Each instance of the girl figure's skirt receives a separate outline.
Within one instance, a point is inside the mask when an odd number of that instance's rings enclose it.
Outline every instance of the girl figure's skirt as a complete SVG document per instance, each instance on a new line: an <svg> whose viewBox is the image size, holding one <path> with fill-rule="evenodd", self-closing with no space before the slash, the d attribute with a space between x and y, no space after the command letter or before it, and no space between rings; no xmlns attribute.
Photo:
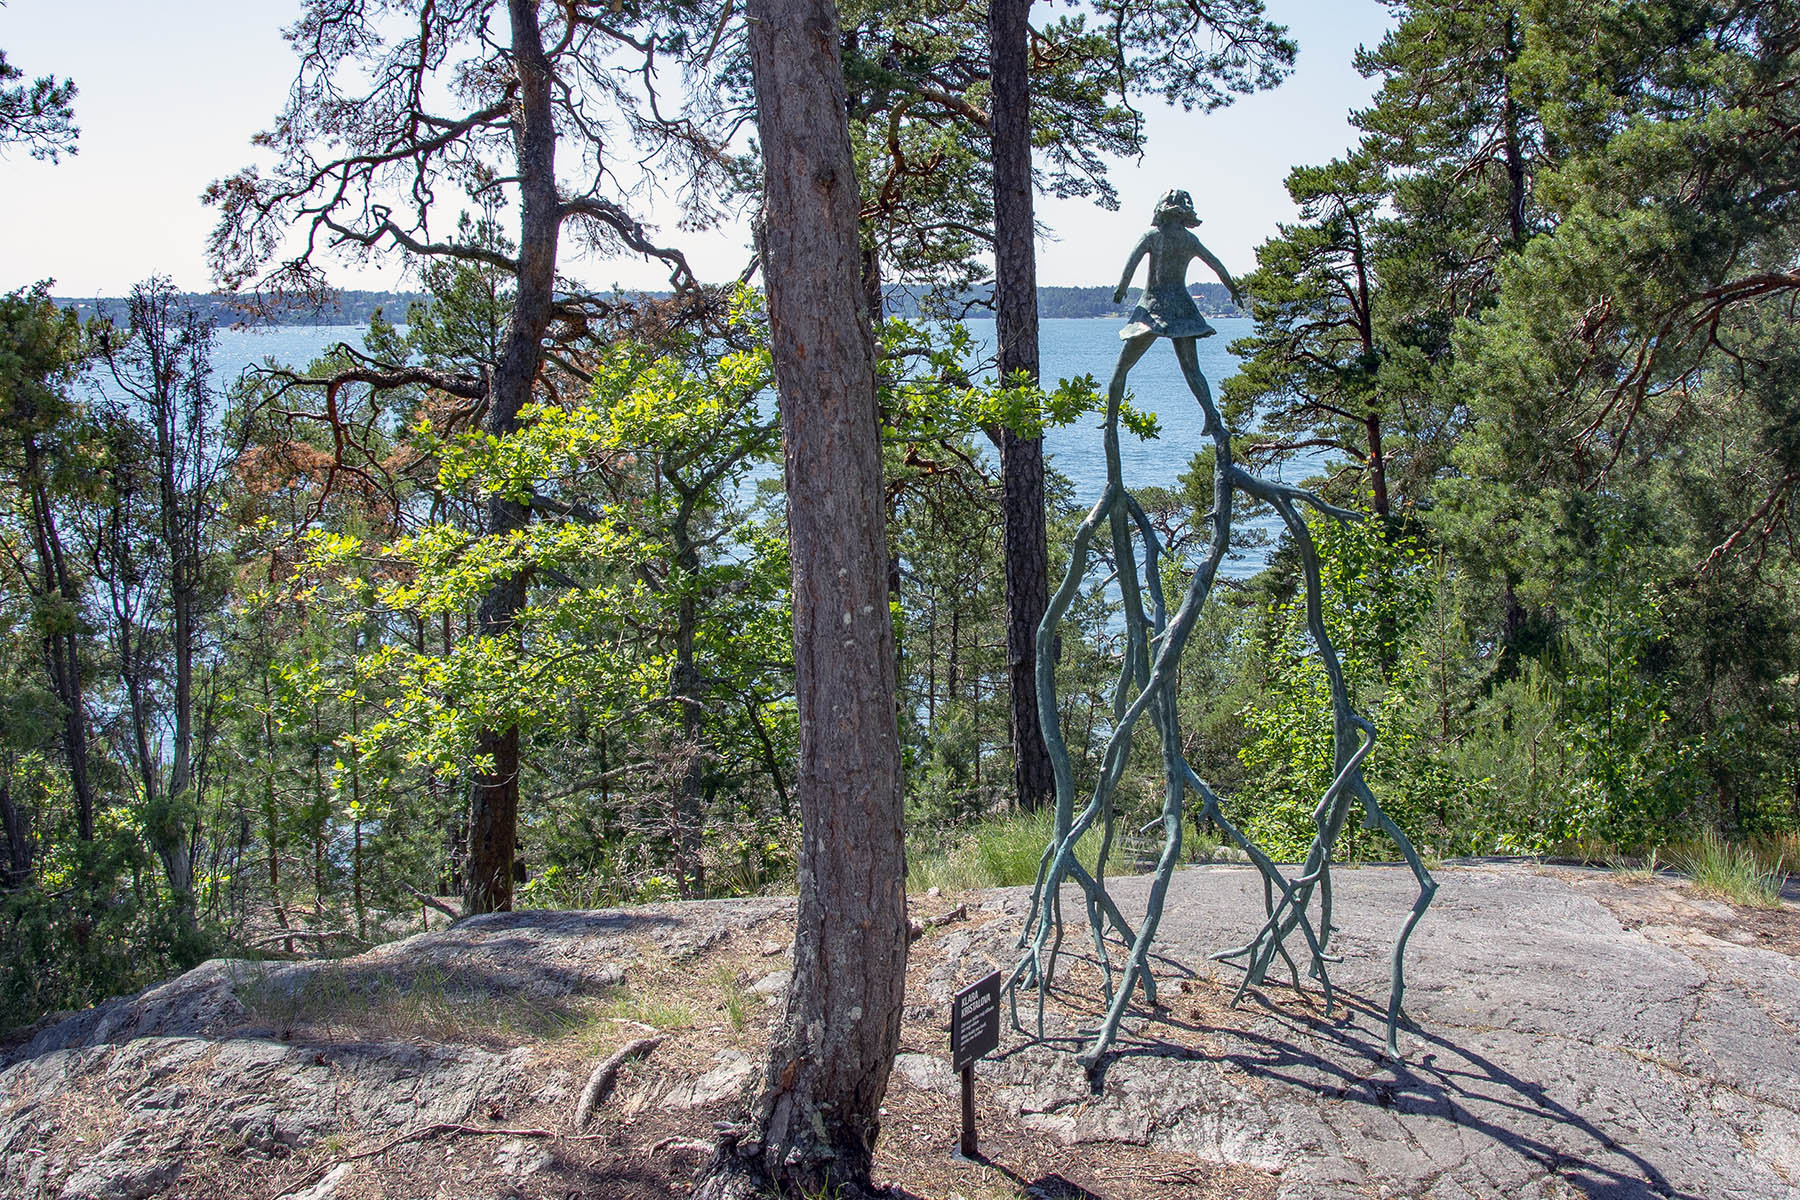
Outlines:
<svg viewBox="0 0 1800 1200"><path fill-rule="evenodd" d="M1160 337L1181 338L1200 338L1212 336L1216 331L1199 312L1191 297L1184 292L1171 297L1144 295L1130 314L1128 323L1120 331L1121 340L1131 340L1148 334Z"/></svg>

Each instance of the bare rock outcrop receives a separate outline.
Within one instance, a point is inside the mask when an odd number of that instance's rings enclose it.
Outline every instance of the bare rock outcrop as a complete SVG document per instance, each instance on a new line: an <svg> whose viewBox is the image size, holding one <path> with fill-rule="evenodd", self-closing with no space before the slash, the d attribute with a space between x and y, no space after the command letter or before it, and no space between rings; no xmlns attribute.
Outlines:
<svg viewBox="0 0 1800 1200"><path fill-rule="evenodd" d="M1800 1200L1800 909L1756 914L1697 897L1678 879L1638 881L1523 862L1447 865L1439 898L1412 942L1402 1062L1383 1057L1387 949L1410 896L1405 872L1373 866L1337 874L1336 1004L1328 1015L1318 993L1271 985L1230 1007L1237 971L1205 957L1253 932L1263 901L1255 873L1236 867L1199 867L1176 874L1154 961L1164 1007L1134 1013L1096 1086L1075 1062L1076 1032L1095 1015L1100 973L1074 950L1038 1041L1013 1028L977 1071L984 1110L1010 1127L1011 1144L1157 1156L1156 1179L1175 1161L1210 1169L1222 1193L1314 1200L1384 1196L1436 1200L1690 1197L1694 1200ZM455 1166L461 1195L665 1195L680 1188L712 1125L755 1083L761 1033L790 977L774 956L787 939L791 900L759 899L592 912L487 916L334 963L210 962L170 983L50 1024L0 1058L0 1195L28 1200L126 1200L214 1194L325 1200L405 1187L365 1176L387 1140L449 1129L464 1145L415 1147L414 1164L435 1179ZM955 1123L957 1085L943 1043L953 990L1014 961L1026 894L1015 888L971 897L965 918L925 929L913 946L905 1041L890 1091L895 1145L948 1147L927 1122ZM617 1160L574 1126L584 1082L608 1053L656 1042L655 1053L630 1054L591 1128L663 1127ZM642 982L713 1016L681 1018L659 1037L613 998L637 993ZM579 1018L610 1032L559 1062L525 1033ZM1129 917L1142 905L1143 880L1113 885ZM592 1156L582 1176L567 1174L575 1144ZM645 1158L681 1166L647 1184ZM1031 998L1022 996L1018 1015L1034 1031Z"/></svg>
<svg viewBox="0 0 1800 1200"><path fill-rule="evenodd" d="M611 911L494 914L386 945L349 960L293 962L210 961L158 987L47 1024L0 1058L0 1195L45 1200L140 1200L172 1190L191 1191L193 1165L271 1162L326 1141L468 1122L513 1110L526 1100L557 1100L580 1086L567 1071L542 1070L529 1049L505 1045L519 1019L554 1019L559 1005L606 995L651 956L659 972L791 908L789 901L751 899ZM717 1098L723 1076L694 1091L698 1104Z"/></svg>

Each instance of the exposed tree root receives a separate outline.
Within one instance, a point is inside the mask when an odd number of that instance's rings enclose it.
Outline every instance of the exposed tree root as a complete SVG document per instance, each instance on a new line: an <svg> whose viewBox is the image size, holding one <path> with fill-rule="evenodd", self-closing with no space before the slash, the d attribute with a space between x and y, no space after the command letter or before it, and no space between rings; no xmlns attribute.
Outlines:
<svg viewBox="0 0 1800 1200"><path fill-rule="evenodd" d="M908 920L908 940L909 944L930 930L958 921L968 919L968 910L966 902L943 914L921 920Z"/></svg>
<svg viewBox="0 0 1800 1200"><path fill-rule="evenodd" d="M592 1117L595 1110L610 1089L623 1064L634 1057L651 1053L664 1039L660 1036L640 1038L628 1043L596 1066L580 1095L573 1121L575 1132L581 1131Z"/></svg>

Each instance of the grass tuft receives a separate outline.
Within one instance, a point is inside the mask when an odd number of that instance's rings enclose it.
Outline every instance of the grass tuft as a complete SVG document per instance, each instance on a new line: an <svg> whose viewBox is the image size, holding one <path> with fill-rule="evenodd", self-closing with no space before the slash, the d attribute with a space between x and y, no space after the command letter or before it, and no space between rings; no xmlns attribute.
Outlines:
<svg viewBox="0 0 1800 1200"><path fill-rule="evenodd" d="M628 987L615 990L600 1014L604 1018L620 1019L662 1030L691 1026L696 1022L693 1008L683 999L633 993Z"/></svg>
<svg viewBox="0 0 1800 1200"><path fill-rule="evenodd" d="M1622 856L1617 859L1612 868L1613 877L1622 882L1633 883L1647 883L1657 877L1659 849L1654 847L1647 857L1635 861Z"/></svg>
<svg viewBox="0 0 1800 1200"><path fill-rule="evenodd" d="M712 979L718 990L727 1019L733 1032L742 1032L746 1024L749 993L742 978L736 969L729 966L722 966L714 972Z"/></svg>
<svg viewBox="0 0 1800 1200"><path fill-rule="evenodd" d="M949 893L987 887L1029 885L1035 881L1039 865L1054 827L1054 813L1047 809L1034 813L1024 812L1007 814L952 831L949 835L909 854L908 891L921 893L935 886Z"/></svg>
<svg viewBox="0 0 1800 1200"><path fill-rule="evenodd" d="M908 847L908 892L918 894L936 886L946 892L1033 884L1054 829L1054 811L1048 808L1035 812L1005 813L934 836L915 831ZM1161 847L1161 826L1139 835L1136 822L1121 815L1117 823L1107 868L1109 875L1131 875L1152 869ZM1249 861L1236 847L1194 842L1191 838L1184 841L1183 862ZM1095 871L1101 831L1091 828L1078 845L1077 858L1089 872Z"/></svg>
<svg viewBox="0 0 1800 1200"><path fill-rule="evenodd" d="M1729 843L1709 829L1699 838L1685 844L1674 855L1676 864L1688 874L1697 893L1752 908L1772 909L1780 907L1783 877L1781 861L1769 862L1751 845Z"/></svg>

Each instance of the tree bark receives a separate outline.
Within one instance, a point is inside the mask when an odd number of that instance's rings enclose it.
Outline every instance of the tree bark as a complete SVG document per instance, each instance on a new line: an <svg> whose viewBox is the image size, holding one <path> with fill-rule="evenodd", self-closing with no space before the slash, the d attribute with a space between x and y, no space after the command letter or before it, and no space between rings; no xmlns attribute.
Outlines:
<svg viewBox="0 0 1800 1200"><path fill-rule="evenodd" d="M681 894L688 899L705 896L706 882L702 852L705 817L703 790L706 760L703 723L702 678L696 663L695 646L698 613L691 586L685 586L677 605L675 653L671 674L671 696L678 710L676 717L682 733L675 749L681 769L672 815L676 853L675 865ZM698 552L689 542L685 517L678 519L672 532L677 566L691 579L699 568Z"/></svg>
<svg viewBox="0 0 1800 1200"><path fill-rule="evenodd" d="M14 803L12 795L13 756L9 753L0 767L0 824L6 838L7 853L4 867L0 867L0 890L12 890L23 886L31 875L34 846L32 842L30 814Z"/></svg>
<svg viewBox="0 0 1800 1200"><path fill-rule="evenodd" d="M992 89L990 129L994 174L996 315L999 372L1003 380L1021 371L1037 382L1039 367L1027 40L1030 0L993 0L989 8ZM1055 794L1052 767L1038 717L1035 664L1037 630L1048 604L1049 590L1042 438L1024 438L1005 428L1000 433L1008 664L1015 798L1020 807L1033 811L1049 803Z"/></svg>
<svg viewBox="0 0 1800 1200"><path fill-rule="evenodd" d="M553 70L544 50L536 0L508 0L514 65L519 83L513 130L520 181L521 213L516 297L495 367L484 431L499 437L518 431L520 411L529 403L542 361L542 340L551 320L561 214L555 184L555 127L552 103ZM475 752L492 766L473 775L470 788L469 846L464 899L464 915L512 910L520 766L520 731L512 726L479 730ZM525 605L526 578L518 574L492 584L478 608L478 635L490 638L516 640L516 617ZM525 528L529 507L496 494L487 503L487 534L500 539Z"/></svg>
<svg viewBox="0 0 1800 1200"><path fill-rule="evenodd" d="M190 389L200 388L210 368L211 333L192 316L174 312L174 295L155 284L133 294L132 323L142 323L154 363L169 351L185 351L188 361L157 372L151 385L152 407L147 415L153 423L160 525L168 556L168 600L172 616L171 646L174 671L172 758L165 800L169 809L162 823L167 849L159 847L169 872L178 921L191 934L197 925L192 837L200 813L194 783L194 660L198 637L197 620L202 601L204 555L201 541L208 503L205 409L194 403ZM170 382L184 375L188 386L179 389Z"/></svg>
<svg viewBox="0 0 1800 1200"><path fill-rule="evenodd" d="M70 571L55 520L40 448L34 435L28 432L24 438L24 484L30 498L30 524L44 595L55 595L67 608L66 616L51 625L43 640L43 652L52 689L62 707L62 743L77 804L77 837L82 841L94 840L94 793L90 777L85 698L80 659L80 590Z"/></svg>
<svg viewBox="0 0 1800 1200"><path fill-rule="evenodd" d="M781 406L793 571L796 686L800 739L796 789L803 819L794 974L783 1020L772 1045L750 1135L728 1140L699 1196L741 1195L751 1181L768 1181L787 1194L865 1195L882 1100L898 1041L906 950L901 774L895 704L894 643L885 579L886 549L872 347L859 267L858 192L847 127L837 12L830 0L750 0L750 43L765 173L763 248L777 387Z"/></svg>
<svg viewBox="0 0 1800 1200"><path fill-rule="evenodd" d="M1515 83L1510 73L1520 54L1519 15L1516 9L1508 9L1503 32L1501 86L1503 94L1503 154L1508 184L1507 195L1508 230L1513 249L1523 246L1526 236L1526 190L1527 168L1521 131L1521 117L1515 95Z"/></svg>
<svg viewBox="0 0 1800 1200"><path fill-rule="evenodd" d="M1380 416L1378 412L1371 411L1365 415L1364 423L1368 451L1366 460L1370 479L1372 498L1372 508L1375 514L1385 520L1390 514L1390 500L1386 477L1386 462L1383 449Z"/></svg>

